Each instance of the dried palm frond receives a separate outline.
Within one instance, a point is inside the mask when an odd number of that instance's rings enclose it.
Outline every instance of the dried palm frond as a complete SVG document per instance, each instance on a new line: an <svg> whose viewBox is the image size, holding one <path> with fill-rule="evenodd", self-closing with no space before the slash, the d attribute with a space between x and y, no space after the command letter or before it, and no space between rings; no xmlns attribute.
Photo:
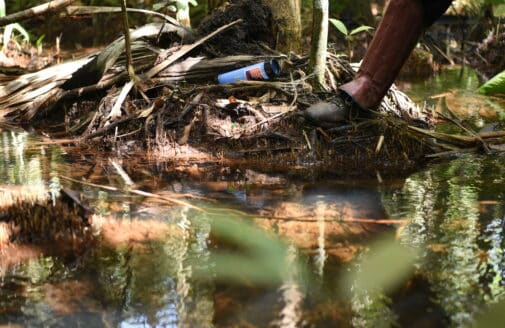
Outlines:
<svg viewBox="0 0 505 328"><path fill-rule="evenodd" d="M120 74L124 69L118 67L124 57L124 38L121 37L99 52L80 59L53 66L34 73L26 74L10 80L0 81L0 120L7 120L15 122L31 120L40 109L48 108L59 100L67 90L95 84L110 70L116 74ZM192 40L192 36L187 29L171 25L148 24L131 32L132 46L134 54L134 65L140 69L148 67L153 64L161 50L147 42L158 38L162 33L175 34L179 40Z"/></svg>

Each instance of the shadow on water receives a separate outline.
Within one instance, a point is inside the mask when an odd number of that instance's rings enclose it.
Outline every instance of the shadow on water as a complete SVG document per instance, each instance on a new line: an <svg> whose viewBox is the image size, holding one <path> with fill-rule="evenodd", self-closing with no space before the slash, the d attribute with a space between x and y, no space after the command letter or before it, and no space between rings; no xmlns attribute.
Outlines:
<svg viewBox="0 0 505 328"><path fill-rule="evenodd" d="M145 163L134 156L119 163L140 189L163 195L189 194L191 203L206 210L202 213L185 207L177 207L120 191L111 191L62 179L61 176L124 188L126 183L108 159L43 143L25 134L2 131L0 135L0 193L29 187L43 194L64 187L79 191L102 221L98 242L72 258L42 251L20 260L0 261L0 324L39 327L95 326L224 327L288 327L311 326L402 327L471 326L475 316L502 298L504 291L505 160L501 157L462 157L449 162L435 163L406 178L371 180L307 180L240 167L192 164L176 166L164 163ZM162 230L171 227L162 237L147 236L147 230ZM145 222L142 227L128 222ZM114 218L114 224L103 225Z"/></svg>

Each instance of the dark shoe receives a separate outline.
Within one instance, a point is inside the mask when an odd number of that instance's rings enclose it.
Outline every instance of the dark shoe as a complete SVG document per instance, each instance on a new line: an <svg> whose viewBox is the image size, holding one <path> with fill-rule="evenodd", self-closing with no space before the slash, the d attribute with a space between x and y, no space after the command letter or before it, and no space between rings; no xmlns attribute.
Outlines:
<svg viewBox="0 0 505 328"><path fill-rule="evenodd" d="M330 102L319 102L312 105L299 114L306 119L311 124L325 128L331 128L339 125L343 122L349 120L353 110L353 104L340 97L336 97Z"/></svg>
<svg viewBox="0 0 505 328"><path fill-rule="evenodd" d="M451 3L451 0L390 0L383 17L366 53L356 77L350 82L338 87L348 95L363 109L377 109L386 93L393 83L404 63L417 43L421 34L433 21L444 13Z"/></svg>

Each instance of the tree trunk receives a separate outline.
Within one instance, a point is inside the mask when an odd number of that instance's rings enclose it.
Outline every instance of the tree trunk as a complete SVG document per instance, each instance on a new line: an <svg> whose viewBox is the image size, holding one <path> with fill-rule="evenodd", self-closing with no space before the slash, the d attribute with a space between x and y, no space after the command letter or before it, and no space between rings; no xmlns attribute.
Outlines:
<svg viewBox="0 0 505 328"><path fill-rule="evenodd" d="M312 42L310 58L310 64L311 70L315 75L313 81L313 86L316 91L322 91L326 89L325 76L327 50L328 30L328 25L329 5L328 0L313 0L313 25Z"/></svg>
<svg viewBox="0 0 505 328"><path fill-rule="evenodd" d="M276 24L276 31L273 32L276 34L276 46L277 50L286 53L291 51L300 53L302 48L301 37L301 0L284 0L280 1L262 0L263 4L269 7L273 15L273 18Z"/></svg>

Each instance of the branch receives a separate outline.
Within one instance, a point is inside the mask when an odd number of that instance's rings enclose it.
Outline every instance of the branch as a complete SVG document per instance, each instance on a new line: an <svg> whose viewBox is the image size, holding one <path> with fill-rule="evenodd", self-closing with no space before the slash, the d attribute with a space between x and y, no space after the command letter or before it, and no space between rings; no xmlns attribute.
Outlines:
<svg viewBox="0 0 505 328"><path fill-rule="evenodd" d="M98 6L70 6L66 8L66 14L70 16L82 16L95 14L99 14L120 13L122 9L120 7ZM127 12L138 13L155 16L163 19L173 25L179 27L183 26L174 18L164 14L149 10L133 8L126 8Z"/></svg>
<svg viewBox="0 0 505 328"><path fill-rule="evenodd" d="M68 6L76 0L55 0L47 3L24 10L19 12L2 17L0 17L0 27L3 26L25 20L44 14L57 11L63 8Z"/></svg>
<svg viewBox="0 0 505 328"><path fill-rule="evenodd" d="M133 64L131 46L130 30L129 30L127 10L126 4L126 0L121 0L121 4L124 35L125 42L126 64L126 69L128 73L131 80L135 82L135 71L132 65Z"/></svg>

